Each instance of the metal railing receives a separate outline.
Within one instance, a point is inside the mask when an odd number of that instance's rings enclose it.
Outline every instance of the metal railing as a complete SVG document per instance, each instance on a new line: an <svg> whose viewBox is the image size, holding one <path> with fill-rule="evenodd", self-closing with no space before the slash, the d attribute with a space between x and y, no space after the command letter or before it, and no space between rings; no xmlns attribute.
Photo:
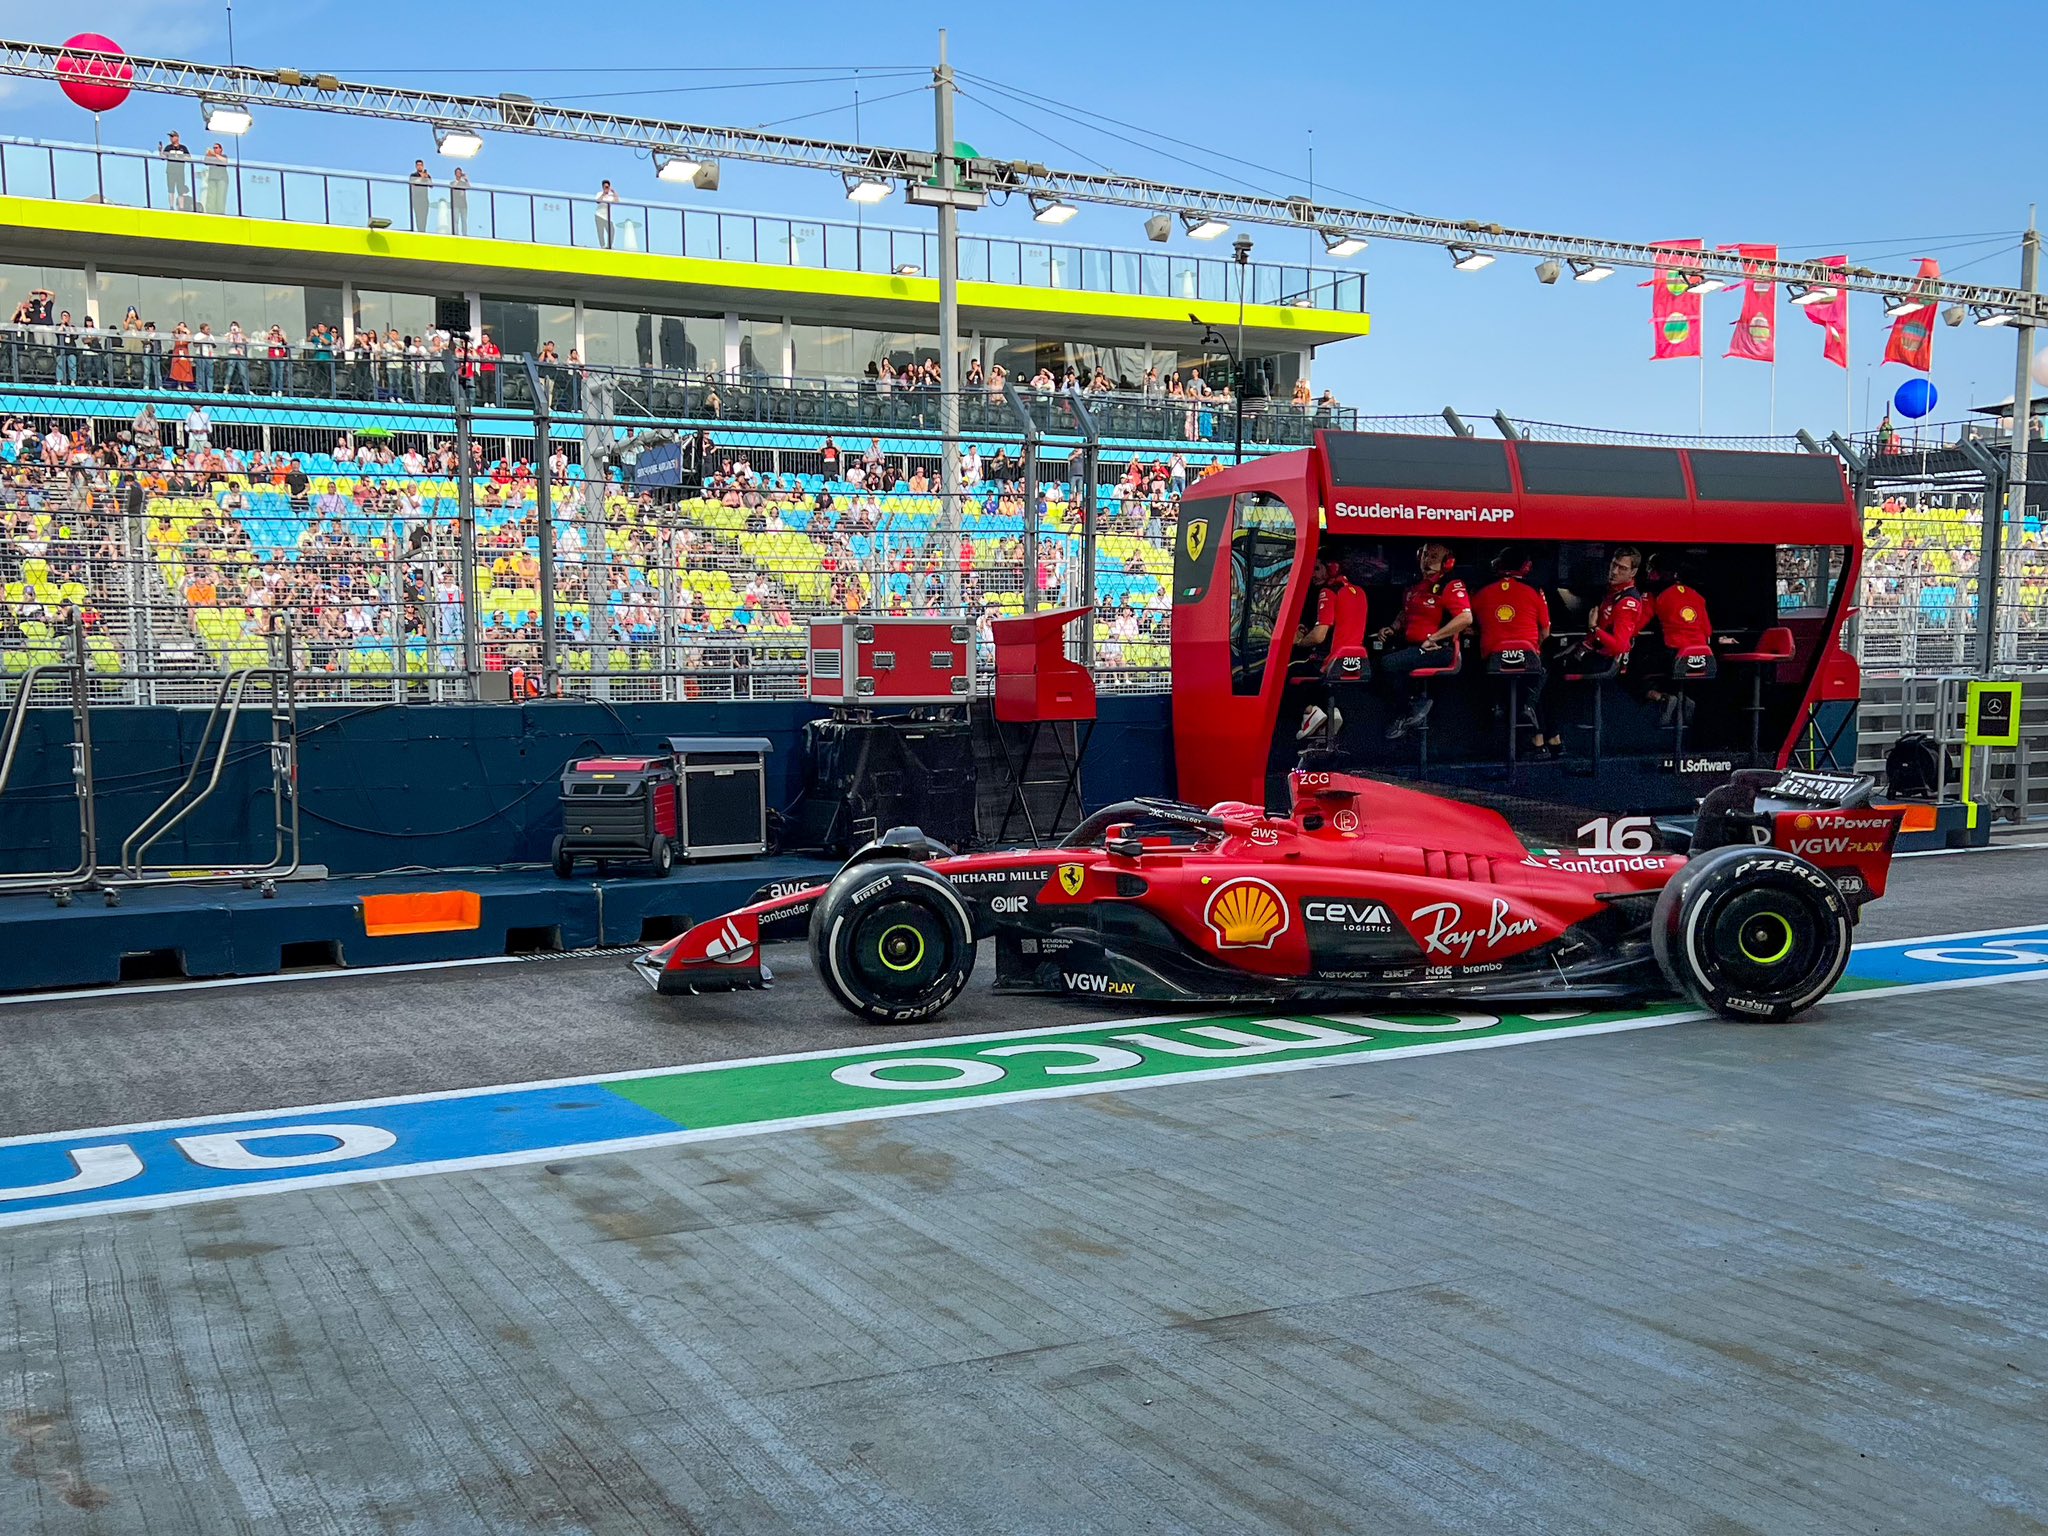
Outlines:
<svg viewBox="0 0 2048 1536"><path fill-rule="evenodd" d="M622 199L613 203L557 191L474 184L240 160L219 161L30 139L0 140L0 195L107 204L354 228L379 227L460 237L881 275L936 274L936 236L933 232ZM1227 259L1078 246L1057 242L962 235L957 243L961 280L1026 287L1188 300L1237 301L1235 264ZM1282 264L1251 263L1245 297L1251 302L1362 314L1366 304L1364 274Z"/></svg>
<svg viewBox="0 0 2048 1536"><path fill-rule="evenodd" d="M182 405L199 398L355 402L449 410L459 394L477 408L531 412L537 402L532 380L538 377L549 409L571 418L583 414L592 388L609 385L608 413L637 420L668 419L713 425L728 421L845 431L934 431L939 423L941 395L932 389L860 379L782 378L769 375L577 364L546 360L504 354L452 366L447 351L386 352L249 338L238 344L212 336L204 346L131 332L0 325L0 385L141 395L159 393ZM1235 403L1230 395L1175 396L1111 390L1084 396L1106 439L1114 441L1228 445L1233 439ZM1354 408L1256 397L1244 401L1245 441L1255 449L1307 446L1318 429L1356 430L1364 420ZM963 431L1009 431L1015 419L1007 393L1045 416L1049 431L1080 435L1067 395L1012 383L1000 394L983 387L959 394L958 415Z"/></svg>

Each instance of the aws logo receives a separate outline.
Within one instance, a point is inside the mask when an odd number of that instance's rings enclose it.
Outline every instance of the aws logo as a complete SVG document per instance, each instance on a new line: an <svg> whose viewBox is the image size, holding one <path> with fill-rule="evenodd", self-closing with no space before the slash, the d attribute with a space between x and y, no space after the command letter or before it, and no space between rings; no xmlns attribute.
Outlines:
<svg viewBox="0 0 2048 1536"><path fill-rule="evenodd" d="M1185 527L1185 547L1188 558L1192 561L1199 561L1206 547L1209 531L1209 521L1205 517L1188 521Z"/></svg>
<svg viewBox="0 0 2048 1536"><path fill-rule="evenodd" d="M1287 931L1290 920L1286 901L1275 888L1261 880L1247 878L1230 881L1218 888L1211 896L1204 912L1204 921L1216 939L1219 948L1271 948L1278 937Z"/></svg>

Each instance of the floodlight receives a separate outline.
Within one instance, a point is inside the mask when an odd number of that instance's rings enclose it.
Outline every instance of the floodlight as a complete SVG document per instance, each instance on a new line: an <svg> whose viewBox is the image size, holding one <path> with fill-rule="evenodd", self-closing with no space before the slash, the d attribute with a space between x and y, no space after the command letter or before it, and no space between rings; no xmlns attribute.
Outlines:
<svg viewBox="0 0 2048 1536"><path fill-rule="evenodd" d="M849 173L843 175L848 200L861 204L872 205L885 200L892 194L893 188L889 181L868 173Z"/></svg>
<svg viewBox="0 0 2048 1536"><path fill-rule="evenodd" d="M481 137L473 130L460 125L442 125L435 128L435 139L440 153L451 158L466 159L475 157L484 145Z"/></svg>
<svg viewBox="0 0 2048 1536"><path fill-rule="evenodd" d="M1728 286L1724 279L1713 276L1703 276L1694 274L1687 289L1689 295L1703 295L1722 290Z"/></svg>
<svg viewBox="0 0 2048 1536"><path fill-rule="evenodd" d="M2010 326L2017 323L2017 317L2009 311L1996 310L1984 305L1973 305L1971 311L1976 325L1982 327Z"/></svg>
<svg viewBox="0 0 2048 1536"><path fill-rule="evenodd" d="M1794 306L1803 308L1818 304L1831 303L1838 295L1838 290L1830 286L1811 286L1795 282L1787 282L1788 301Z"/></svg>
<svg viewBox="0 0 2048 1536"><path fill-rule="evenodd" d="M896 275L904 277L915 277L921 275L921 267L912 263L907 263L896 266L895 271Z"/></svg>
<svg viewBox="0 0 2048 1536"><path fill-rule="evenodd" d="M666 182L686 184L692 182L702 167L702 162L690 154L680 151L657 151L654 156L657 178Z"/></svg>
<svg viewBox="0 0 2048 1536"><path fill-rule="evenodd" d="M1453 245L1447 248L1455 268L1461 271L1475 271L1494 263L1495 255L1465 246Z"/></svg>
<svg viewBox="0 0 2048 1536"><path fill-rule="evenodd" d="M1342 230L1325 230L1323 236L1327 253L1334 258L1346 258L1366 249L1369 242L1365 237L1356 233Z"/></svg>
<svg viewBox="0 0 2048 1536"><path fill-rule="evenodd" d="M1072 219L1079 211L1077 207L1056 197L1033 193L1030 198L1035 221L1052 225L1061 225Z"/></svg>
<svg viewBox="0 0 2048 1536"><path fill-rule="evenodd" d="M1183 212L1180 217L1189 239L1206 241L1216 239L1229 230L1230 226L1227 222L1210 215L1188 212Z"/></svg>
<svg viewBox="0 0 2048 1536"><path fill-rule="evenodd" d="M1613 275L1615 268L1595 261L1573 258L1568 261L1575 281L1588 283L1601 281Z"/></svg>
<svg viewBox="0 0 2048 1536"><path fill-rule="evenodd" d="M246 103L224 98L202 98L202 111L207 132L239 137L249 131L253 121L252 115Z"/></svg>

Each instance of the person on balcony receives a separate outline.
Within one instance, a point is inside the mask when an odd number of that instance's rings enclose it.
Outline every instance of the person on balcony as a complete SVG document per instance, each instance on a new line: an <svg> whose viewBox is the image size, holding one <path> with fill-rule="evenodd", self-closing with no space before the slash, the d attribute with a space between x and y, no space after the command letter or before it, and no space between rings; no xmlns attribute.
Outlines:
<svg viewBox="0 0 2048 1536"><path fill-rule="evenodd" d="M159 146L159 153L164 160L168 206L175 211L190 210L191 202L188 189L191 157L188 147L184 145L176 131L171 131L163 144Z"/></svg>
<svg viewBox="0 0 2048 1536"><path fill-rule="evenodd" d="M413 232L427 232L429 216L429 200L433 179L423 159L417 159L413 170L408 178L410 185L410 207Z"/></svg>
<svg viewBox="0 0 2048 1536"><path fill-rule="evenodd" d="M457 165L452 174L450 184L451 233L458 236L465 236L467 232L467 197L471 183L463 167Z"/></svg>
<svg viewBox="0 0 2048 1536"><path fill-rule="evenodd" d="M216 142L206 154L202 178L204 212L215 215L223 215L227 210L229 183L229 166L228 157L223 144Z"/></svg>

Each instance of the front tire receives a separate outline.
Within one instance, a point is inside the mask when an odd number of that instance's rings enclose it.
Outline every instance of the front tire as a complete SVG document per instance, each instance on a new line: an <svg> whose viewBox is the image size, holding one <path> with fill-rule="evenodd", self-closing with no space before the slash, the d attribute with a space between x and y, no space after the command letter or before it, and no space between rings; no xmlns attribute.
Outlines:
<svg viewBox="0 0 2048 1536"><path fill-rule="evenodd" d="M571 879L574 873L574 857L568 850L566 836L559 835L552 841L550 861L553 871L557 878L565 881Z"/></svg>
<svg viewBox="0 0 2048 1536"><path fill-rule="evenodd" d="M972 973L976 951L969 914L948 881L923 864L871 861L841 870L820 897L810 920L810 951L816 970L836 1002L869 1022L889 1024L917 1023L936 1016L961 993Z"/></svg>
<svg viewBox="0 0 2048 1536"><path fill-rule="evenodd" d="M656 834L650 847L650 861L657 877L665 878L671 873L674 863L674 847L664 835Z"/></svg>
<svg viewBox="0 0 2048 1536"><path fill-rule="evenodd" d="M1672 986L1699 1005L1734 1021L1782 1022L1813 1006L1839 982L1850 955L1853 913L1832 879L1806 860L1771 848L1735 845L1716 849L1689 862L1660 894L1650 928L1658 966Z"/></svg>

